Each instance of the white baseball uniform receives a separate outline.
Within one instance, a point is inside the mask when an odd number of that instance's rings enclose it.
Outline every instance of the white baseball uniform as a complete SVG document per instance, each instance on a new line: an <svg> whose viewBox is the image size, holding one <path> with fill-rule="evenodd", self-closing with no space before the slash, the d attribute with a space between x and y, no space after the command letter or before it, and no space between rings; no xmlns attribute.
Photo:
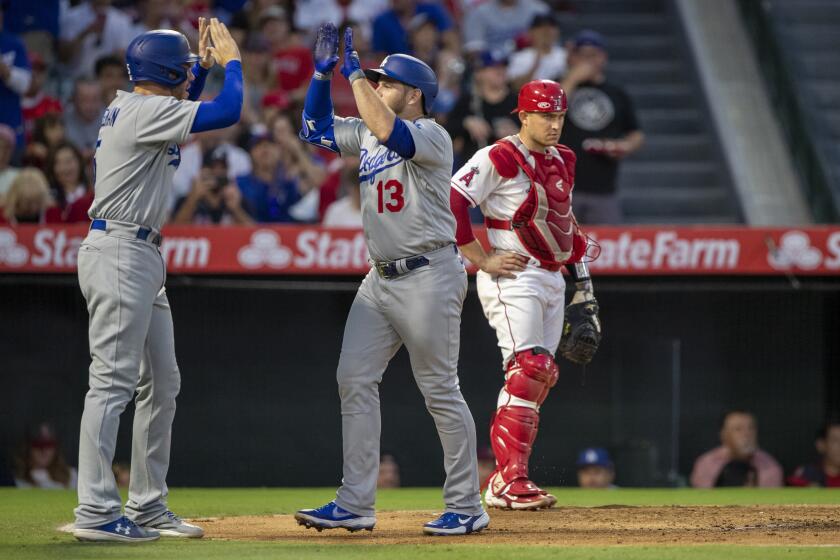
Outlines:
<svg viewBox="0 0 840 560"><path fill-rule="evenodd" d="M165 289L166 267L159 250L160 229L166 217L173 175L180 161L180 143L186 141L198 108L199 102L119 91L103 117L95 157L95 199L88 214L95 222L81 246L78 259L78 278L89 312L89 337L91 360L89 383L81 425L78 486L79 504L75 511L77 528L96 527L121 517L121 501L112 470L119 418L130 399L136 395L130 484L126 515L141 525L165 513L167 488L165 480L169 462L171 428L181 376L175 358L173 324Z"/></svg>
<svg viewBox="0 0 840 560"><path fill-rule="evenodd" d="M477 272L477 289L485 315L496 333L504 367L517 352L540 346L555 354L561 338L563 325L565 280L562 273L541 268L538 260L530 255L514 230L488 229L488 239L493 250L514 252L530 258L525 270L517 274L515 279L492 276L482 271ZM470 160L452 176L451 187L460 193L474 206L479 206L486 217L501 220L511 220L519 207L525 200L531 187L531 180L519 167L512 178L503 177L495 167L489 155L494 146L488 146L476 152ZM546 157L560 157L559 152Z"/></svg>

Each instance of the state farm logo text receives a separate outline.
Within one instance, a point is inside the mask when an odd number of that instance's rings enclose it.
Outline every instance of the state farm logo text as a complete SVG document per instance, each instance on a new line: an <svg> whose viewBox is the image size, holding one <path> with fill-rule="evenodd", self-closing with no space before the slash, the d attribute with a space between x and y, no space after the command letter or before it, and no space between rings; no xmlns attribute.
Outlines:
<svg viewBox="0 0 840 560"><path fill-rule="evenodd" d="M655 234L653 240L642 238L634 239L632 233L626 232L613 239L599 239L596 235L591 236L601 247L600 256L589 265L594 269L616 269L646 270L663 268L670 269L702 269L717 270L736 269L739 263L740 243L737 239L688 239L680 238L675 231L662 231Z"/></svg>
<svg viewBox="0 0 840 560"><path fill-rule="evenodd" d="M238 263L248 269L272 268L277 270L293 267L300 269L310 269L314 271L335 269L351 271L369 269L367 249L362 232L355 233L352 238L337 237L330 232L314 230L301 232L295 240L295 251L284 245L281 237L275 230L261 229L251 234L250 243L239 250L237 256Z"/></svg>

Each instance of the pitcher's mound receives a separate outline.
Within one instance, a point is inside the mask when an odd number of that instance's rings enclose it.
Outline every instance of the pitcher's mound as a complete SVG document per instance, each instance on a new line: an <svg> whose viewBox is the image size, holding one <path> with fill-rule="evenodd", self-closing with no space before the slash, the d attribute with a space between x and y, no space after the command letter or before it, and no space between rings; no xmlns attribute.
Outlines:
<svg viewBox="0 0 840 560"><path fill-rule="evenodd" d="M650 507L608 506L591 508L567 507L531 512L515 512L490 510L491 522L488 528L477 534L455 537L432 537L422 534L422 525L436 517L439 512L425 511L379 512L374 532L363 531L352 533L342 529L318 531L299 526L291 515L231 517L195 520L206 529L206 538L231 540L291 541L328 544L426 544L441 538L453 543L478 544L502 544L563 546L731 544L772 545L840 545L840 506L769 505L765 506L696 506Z"/></svg>

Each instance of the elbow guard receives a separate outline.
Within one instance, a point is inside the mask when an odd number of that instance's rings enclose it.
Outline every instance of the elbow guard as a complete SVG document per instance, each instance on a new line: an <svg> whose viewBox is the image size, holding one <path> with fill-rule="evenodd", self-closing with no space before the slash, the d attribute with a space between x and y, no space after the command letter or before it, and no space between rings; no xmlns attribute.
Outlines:
<svg viewBox="0 0 840 560"><path fill-rule="evenodd" d="M304 109L302 116L302 127L299 133L299 138L304 141L314 145L334 152L340 154L340 151L335 140L335 133L333 123L334 118L333 114L317 119L311 118Z"/></svg>

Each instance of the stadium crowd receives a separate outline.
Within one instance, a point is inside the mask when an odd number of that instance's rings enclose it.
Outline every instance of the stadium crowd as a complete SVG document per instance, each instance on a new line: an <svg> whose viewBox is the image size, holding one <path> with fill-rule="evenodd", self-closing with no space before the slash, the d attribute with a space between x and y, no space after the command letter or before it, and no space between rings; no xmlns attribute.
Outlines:
<svg viewBox="0 0 840 560"><path fill-rule="evenodd" d="M694 464L688 483L694 488L735 487L778 487L783 486L840 488L840 419L826 421L817 432L814 439L814 455L792 470L785 479L780 465L771 455L758 447L758 426L754 415L746 410L736 409L724 413L719 434L721 445L699 456ZM67 464L55 429L48 423L40 422L27 432L14 453L10 471L0 455L0 486L15 484L18 488L67 489L76 487L76 469ZM576 479L565 484L588 488L616 488L617 467L607 449L599 446L580 450L575 463ZM397 458L390 451L381 454L377 487L382 488L395 488L401 485L400 469ZM478 449L479 479L485 481L496 465L491 448L487 447ZM121 488L127 486L129 465L117 461L112 467Z"/></svg>
<svg viewBox="0 0 840 560"><path fill-rule="evenodd" d="M587 223L621 221L614 192L618 160L640 147L642 140L628 96L616 85L605 83L606 39L592 30L564 39L555 15L570 8L565 0L138 0L43 0L36 2L0 0L0 223L86 222L92 195L97 136L103 112L119 90L130 90L123 54L132 37L149 29L166 28L184 32L196 49L198 17L212 15L226 21L242 51L245 92L241 123L221 131L195 134L182 149L171 200L171 224L319 223L339 227L361 227L357 161L314 149L297 138L302 104L313 70L311 48L318 25L326 20L355 30L355 46L364 67L377 67L386 55L397 52L412 53L436 70L440 86L433 113L452 135L457 169L479 148L517 131L519 121L512 114L519 85L533 79L559 79L570 94L583 83L602 90L615 106L615 118L586 133L568 119L563 141L579 151L579 178L587 165L593 168L593 192L577 195ZM338 75L331 83L336 114L344 116L358 115L350 84ZM217 67L208 79L203 98L212 98L220 88L224 73Z"/></svg>

